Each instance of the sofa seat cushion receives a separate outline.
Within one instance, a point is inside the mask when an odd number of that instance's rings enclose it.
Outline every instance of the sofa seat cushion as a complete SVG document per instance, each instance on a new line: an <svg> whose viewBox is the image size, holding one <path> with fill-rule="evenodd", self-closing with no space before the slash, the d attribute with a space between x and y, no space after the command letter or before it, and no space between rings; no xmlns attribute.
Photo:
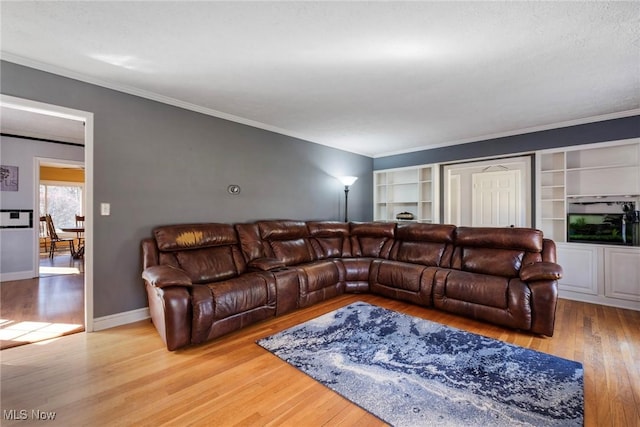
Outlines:
<svg viewBox="0 0 640 427"><path fill-rule="evenodd" d="M370 268L374 258L341 258L340 262L344 267L346 281L364 281L368 282L369 278Z"/></svg>
<svg viewBox="0 0 640 427"><path fill-rule="evenodd" d="M303 286L306 291L313 291L331 286L341 281L338 266L332 261L328 260L324 260L305 264L295 267L301 276L301 289Z"/></svg>
<svg viewBox="0 0 640 427"><path fill-rule="evenodd" d="M433 294L433 303L435 308L445 311L521 330L531 330L533 315L531 303L532 295L530 288L518 278L508 279L446 269L438 269L434 277Z"/></svg>
<svg viewBox="0 0 640 427"><path fill-rule="evenodd" d="M505 309L508 307L507 292L509 284L509 279L504 277L495 276L454 270L443 270L448 273L446 276L446 280L443 284L444 296L456 300L469 302L481 305Z"/></svg>
<svg viewBox="0 0 640 427"><path fill-rule="evenodd" d="M275 315L276 303L276 295L275 280L270 273L255 272L244 274L233 279L201 285L192 286L192 305L193 309L192 336L192 343L202 342L220 334L214 332L217 322L224 319L235 317L244 313L258 312L261 319ZM239 317L236 321L242 321ZM245 324L249 324L245 319Z"/></svg>
<svg viewBox="0 0 640 427"><path fill-rule="evenodd" d="M339 266L333 260L321 260L293 267L288 267L294 269L298 272L299 284L299 307L305 307L337 295L344 293L344 277L341 275Z"/></svg>
<svg viewBox="0 0 640 427"><path fill-rule="evenodd" d="M370 268L374 258L341 258L335 261L339 268L341 268L343 272L345 284L345 292L358 293L368 292L370 289L369 278Z"/></svg>
<svg viewBox="0 0 640 427"><path fill-rule="evenodd" d="M415 292L419 292L421 285L421 276L426 267L421 265L394 261L388 261L374 261L370 277L370 282L384 285L399 289Z"/></svg>
<svg viewBox="0 0 640 427"><path fill-rule="evenodd" d="M213 296L215 304L214 313L214 319L221 319L242 312L266 305L275 305L275 291L270 285L264 277L259 275L246 274L240 277L226 281L215 283L208 285Z"/></svg>
<svg viewBox="0 0 640 427"><path fill-rule="evenodd" d="M432 297L433 279L437 269L434 267L429 267L421 265L387 260L374 260L371 267L370 276L370 289L372 293L395 299L407 301L420 305L427 306L432 306Z"/></svg>

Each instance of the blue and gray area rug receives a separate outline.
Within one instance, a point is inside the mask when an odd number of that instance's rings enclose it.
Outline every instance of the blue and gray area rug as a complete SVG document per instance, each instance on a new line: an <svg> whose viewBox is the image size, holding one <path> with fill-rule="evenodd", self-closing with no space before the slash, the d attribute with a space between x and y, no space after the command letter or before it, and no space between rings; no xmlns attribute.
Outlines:
<svg viewBox="0 0 640 427"><path fill-rule="evenodd" d="M520 425L543 426L583 426L583 369L581 364L477 335L361 302L357 302L269 337L259 340L258 344L387 423L396 426L509 426Z"/></svg>

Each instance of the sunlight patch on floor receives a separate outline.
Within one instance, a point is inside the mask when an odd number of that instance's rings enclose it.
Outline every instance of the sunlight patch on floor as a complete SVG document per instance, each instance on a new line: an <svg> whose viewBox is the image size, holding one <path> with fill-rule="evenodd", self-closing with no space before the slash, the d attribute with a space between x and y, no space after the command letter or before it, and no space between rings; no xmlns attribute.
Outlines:
<svg viewBox="0 0 640 427"><path fill-rule="evenodd" d="M52 338L59 337L69 332L80 329L84 326L80 324L48 323L49 322L31 322L27 321L9 324L13 322L1 319L3 325L10 324L0 329L0 339L8 341L30 342L46 340Z"/></svg>
<svg viewBox="0 0 640 427"><path fill-rule="evenodd" d="M59 275L76 274L80 274L79 268L73 267L58 267L40 266L39 270L40 274L55 274Z"/></svg>

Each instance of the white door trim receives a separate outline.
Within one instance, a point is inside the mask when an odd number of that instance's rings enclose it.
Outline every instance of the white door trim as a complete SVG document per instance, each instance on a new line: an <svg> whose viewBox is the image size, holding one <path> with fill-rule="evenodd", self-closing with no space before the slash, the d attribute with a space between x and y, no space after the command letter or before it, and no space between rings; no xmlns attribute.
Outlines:
<svg viewBox="0 0 640 427"><path fill-rule="evenodd" d="M533 192L531 184L533 177L533 170L532 157L525 154L513 157L498 157L481 160L471 159L454 163L442 164L443 178L443 218L453 220L458 213L459 217L455 225L471 225L471 219L470 215L472 198L471 191L471 173L486 170L490 167L501 166L512 170L521 169L520 208L521 212L519 216L523 227L532 227L534 215L533 208ZM460 188L458 201L452 198L451 187L451 181L459 178L459 183L453 183ZM453 203L458 203L457 207L453 207Z"/></svg>
<svg viewBox="0 0 640 427"><path fill-rule="evenodd" d="M84 121L85 125L85 135L84 139L85 145L84 154L85 176L85 219L85 253L84 257L85 267L85 305L85 329L88 333L93 331L93 243L93 226L94 222L93 207L93 191L94 185L93 181L94 125L93 113L16 97L0 94L0 103L4 106L20 110L35 112L65 118ZM37 242L37 233L34 234Z"/></svg>

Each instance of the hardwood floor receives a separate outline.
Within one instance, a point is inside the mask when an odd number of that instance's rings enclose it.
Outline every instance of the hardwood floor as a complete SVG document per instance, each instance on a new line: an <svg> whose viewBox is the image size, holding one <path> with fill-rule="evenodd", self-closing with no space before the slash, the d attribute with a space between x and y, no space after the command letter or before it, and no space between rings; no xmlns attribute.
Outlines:
<svg viewBox="0 0 640 427"><path fill-rule="evenodd" d="M0 282L0 348L3 349L66 334L84 331L84 277L82 260L75 260L67 253L50 258L45 254L40 261L40 278L15 281Z"/></svg>
<svg viewBox="0 0 640 427"><path fill-rule="evenodd" d="M148 320L95 333L66 336L42 345L30 345L2 351L1 393L2 426L28 425L28 421L7 420L7 411L16 410L55 412L55 420L45 424L65 426L92 425L150 426L213 425L219 426L278 425L307 426L369 426L384 425L378 419L331 391L255 344L256 340L358 300L367 302L583 363L585 370L585 426L640 426L640 312L560 300L554 338L538 337L415 306L370 295L354 295L350 294L277 318L251 326L209 343L169 353Z"/></svg>

